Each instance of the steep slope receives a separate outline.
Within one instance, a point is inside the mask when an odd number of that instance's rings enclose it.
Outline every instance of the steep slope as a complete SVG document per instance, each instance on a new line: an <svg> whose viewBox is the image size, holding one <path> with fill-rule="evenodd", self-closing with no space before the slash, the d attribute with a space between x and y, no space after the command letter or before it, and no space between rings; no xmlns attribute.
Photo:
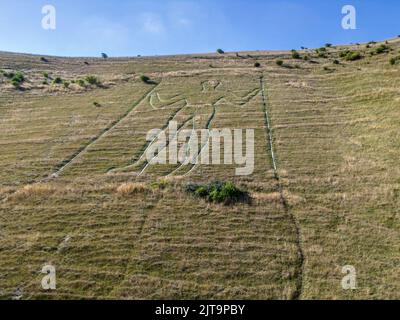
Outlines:
<svg viewBox="0 0 400 320"><path fill-rule="evenodd" d="M293 59L290 52L252 52L236 54L124 59L77 59L46 57L46 62L35 56L0 53L0 68L7 73L22 71L26 79L19 90L14 89L6 75L0 78L1 147L0 164L0 296L4 298L105 298L109 299L196 298L229 299L398 298L399 230L399 130L399 64L390 65L389 58L399 56L400 41L390 40L381 54L375 53L381 43L298 52L304 59ZM235 176L235 165L150 165L143 156L150 145L145 136L152 128L167 131L169 121L176 121L180 129L255 129L255 173L245 177ZM227 206L205 202L185 192L188 183L207 183L215 180L232 181L252 195L252 203ZM47 292L41 289L42 266L53 264L57 271L57 291ZM357 270L357 290L342 290L342 268L348 264ZM101 84L78 83L92 74L100 78ZM350 61L346 50L360 52L362 59ZM155 83L146 84L140 80L140 74L147 74ZM69 85L50 83L59 76Z"/></svg>

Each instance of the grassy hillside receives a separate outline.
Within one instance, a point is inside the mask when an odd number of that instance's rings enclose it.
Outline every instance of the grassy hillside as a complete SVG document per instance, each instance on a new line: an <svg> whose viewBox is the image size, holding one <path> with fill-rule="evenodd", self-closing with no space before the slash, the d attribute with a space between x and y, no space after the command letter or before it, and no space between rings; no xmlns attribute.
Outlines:
<svg viewBox="0 0 400 320"><path fill-rule="evenodd" d="M399 132L400 106L400 41L396 39L387 42L338 47L295 52L250 52L183 56L106 59L60 58L0 53L0 251L0 297L4 299L89 299L344 299L399 298L400 230L399 214L400 200ZM149 145L145 135L153 128L166 129L170 120L176 121L181 129L234 128L255 129L255 171L246 177L235 176L234 165L148 165L143 155ZM210 183L217 180L233 182L251 195L251 202L226 205L205 201L186 192L188 184ZM57 271L57 290L48 292L41 288L42 266L53 264ZM357 271L357 290L346 291L341 288L342 266L353 265ZM140 79L143 73L153 80L147 84Z"/></svg>

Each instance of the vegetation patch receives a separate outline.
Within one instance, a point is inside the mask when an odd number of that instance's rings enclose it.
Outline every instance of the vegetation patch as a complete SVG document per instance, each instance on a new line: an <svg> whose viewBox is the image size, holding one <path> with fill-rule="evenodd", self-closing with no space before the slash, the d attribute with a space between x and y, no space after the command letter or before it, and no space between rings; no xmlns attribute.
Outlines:
<svg viewBox="0 0 400 320"><path fill-rule="evenodd" d="M163 190L167 188L169 186L169 182L166 180L158 180L160 181L153 182L151 185L152 188L155 189Z"/></svg>
<svg viewBox="0 0 400 320"><path fill-rule="evenodd" d="M384 44L381 45L377 48L375 49L374 54L379 54L388 53L390 51L390 47Z"/></svg>
<svg viewBox="0 0 400 320"><path fill-rule="evenodd" d="M396 56L398 57L392 57L390 60L390 64L393 65L398 64L400 61L400 56Z"/></svg>
<svg viewBox="0 0 400 320"><path fill-rule="evenodd" d="M292 52L292 58L295 59L301 59L301 58L300 54L295 50L290 51Z"/></svg>
<svg viewBox="0 0 400 320"><path fill-rule="evenodd" d="M147 84L156 84L156 82L150 79L151 78L145 75L141 75L140 78L141 81Z"/></svg>
<svg viewBox="0 0 400 320"><path fill-rule="evenodd" d="M22 198L41 197L49 196L53 194L57 191L55 187L51 185L44 183L36 183L38 184L33 184L27 185L25 186L16 193L15 196L18 199Z"/></svg>
<svg viewBox="0 0 400 320"><path fill-rule="evenodd" d="M94 85L97 86L101 85L101 81L95 76L90 75L85 78L86 82L90 84L90 85Z"/></svg>
<svg viewBox="0 0 400 320"><path fill-rule="evenodd" d="M13 78L15 75L15 73L13 72L7 72L3 70L2 69L0 73L5 77L9 79Z"/></svg>
<svg viewBox="0 0 400 320"><path fill-rule="evenodd" d="M347 50L340 53L340 57L345 59L347 61L354 61L362 59L362 57L361 53L356 51L351 51Z"/></svg>
<svg viewBox="0 0 400 320"><path fill-rule="evenodd" d="M56 77L53 81L54 84L62 84L63 80L61 77Z"/></svg>
<svg viewBox="0 0 400 320"><path fill-rule="evenodd" d="M322 58L326 58L327 57L326 54L327 50L326 47L322 47L318 49L316 49L316 54L317 52L318 57Z"/></svg>
<svg viewBox="0 0 400 320"><path fill-rule="evenodd" d="M21 84L25 81L25 77L24 76L21 72L17 72L11 79L11 82L13 86L17 88L20 87Z"/></svg>
<svg viewBox="0 0 400 320"><path fill-rule="evenodd" d="M128 196L136 194L142 194L151 192L151 189L148 187L143 183L123 183L123 184L118 187L117 187L116 191L119 195L124 196Z"/></svg>
<svg viewBox="0 0 400 320"><path fill-rule="evenodd" d="M251 198L247 192L242 190L237 187L231 182L214 182L208 185L204 185L188 184L185 191L209 202L216 203L222 203L226 205L232 205L238 203L251 203Z"/></svg>

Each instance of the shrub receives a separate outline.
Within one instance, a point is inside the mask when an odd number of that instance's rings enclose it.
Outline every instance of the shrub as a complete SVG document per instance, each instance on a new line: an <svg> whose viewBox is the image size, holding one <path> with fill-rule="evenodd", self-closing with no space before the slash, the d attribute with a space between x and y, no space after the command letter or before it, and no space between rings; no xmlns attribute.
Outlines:
<svg viewBox="0 0 400 320"><path fill-rule="evenodd" d="M318 57L322 58L326 58L326 51L327 51L325 47L320 47L322 48L316 49L316 54L317 52Z"/></svg>
<svg viewBox="0 0 400 320"><path fill-rule="evenodd" d="M15 75L15 73L11 72L8 73L4 71L3 74L5 77L10 79L14 77Z"/></svg>
<svg viewBox="0 0 400 320"><path fill-rule="evenodd" d="M154 182L151 184L152 188L157 189L163 190L167 188L169 184L170 183L166 180L161 180Z"/></svg>
<svg viewBox="0 0 400 320"><path fill-rule="evenodd" d="M355 51L353 52L348 52L345 56L345 60L348 61L354 61L359 60L363 57L362 56L360 52L355 52Z"/></svg>
<svg viewBox="0 0 400 320"><path fill-rule="evenodd" d="M332 47L332 44L331 43L328 43L324 46L328 48Z"/></svg>
<svg viewBox="0 0 400 320"><path fill-rule="evenodd" d="M15 75L15 73L13 72L7 72L3 70L0 72L4 75L3 76L10 79L14 77Z"/></svg>
<svg viewBox="0 0 400 320"><path fill-rule="evenodd" d="M276 63L278 66L283 66L283 63L285 63L281 60L277 60Z"/></svg>
<svg viewBox="0 0 400 320"><path fill-rule="evenodd" d="M82 79L78 79L76 82L79 86L84 87L85 87L85 81Z"/></svg>
<svg viewBox="0 0 400 320"><path fill-rule="evenodd" d="M109 56L105 53L101 53L101 55L103 59L107 59L108 57Z"/></svg>
<svg viewBox="0 0 400 320"><path fill-rule="evenodd" d="M62 78L58 77L56 77L53 81L54 84L61 84L63 82Z"/></svg>
<svg viewBox="0 0 400 320"><path fill-rule="evenodd" d="M43 75L45 79L49 79L49 74L46 72L44 72Z"/></svg>
<svg viewBox="0 0 400 320"><path fill-rule="evenodd" d="M49 60L44 57L42 57L39 59L43 62L47 63L48 61Z"/></svg>
<svg viewBox="0 0 400 320"><path fill-rule="evenodd" d="M88 76L85 78L86 82L90 84L91 85L99 85L100 83L99 79L96 77L91 75L89 76Z"/></svg>
<svg viewBox="0 0 400 320"><path fill-rule="evenodd" d="M18 87L25 81L25 77L24 76L21 72L17 72L11 79L11 82L14 87Z"/></svg>
<svg viewBox="0 0 400 320"><path fill-rule="evenodd" d="M390 64L393 65L394 65L400 61L400 56L396 56L398 57L392 57L390 60Z"/></svg>
<svg viewBox="0 0 400 320"><path fill-rule="evenodd" d="M250 197L248 193L237 188L233 183L229 182L224 183L220 182L215 182L208 185L195 185L191 184L186 187L186 191L200 198L202 198L210 202L219 203L223 203L226 205L234 204L239 202L248 203L250 202Z"/></svg>
<svg viewBox="0 0 400 320"><path fill-rule="evenodd" d="M333 61L333 64L339 65L340 63L340 61L336 59Z"/></svg>
<svg viewBox="0 0 400 320"><path fill-rule="evenodd" d="M224 54L225 53L224 50L221 49L217 49L217 53L220 54Z"/></svg>
<svg viewBox="0 0 400 320"><path fill-rule="evenodd" d="M383 44L381 45L377 48L375 50L375 54L379 54L386 53L391 49L386 45Z"/></svg>
<svg viewBox="0 0 400 320"><path fill-rule="evenodd" d="M141 81L147 84L150 84L151 83L151 79L147 76L145 75L141 75L140 78Z"/></svg>
<svg viewBox="0 0 400 320"><path fill-rule="evenodd" d="M96 107L101 107L101 104L97 102L93 102L93 105Z"/></svg>
<svg viewBox="0 0 400 320"><path fill-rule="evenodd" d="M199 197L204 198L208 196L208 191L206 187L202 186L199 187L194 191L195 195Z"/></svg>
<svg viewBox="0 0 400 320"><path fill-rule="evenodd" d="M301 58L300 54L295 50L290 51L292 52L292 58L295 59L301 59Z"/></svg>
<svg viewBox="0 0 400 320"><path fill-rule="evenodd" d="M67 81L63 81L63 84L64 88L67 88L65 89L69 88L70 84L71 83Z"/></svg>
<svg viewBox="0 0 400 320"><path fill-rule="evenodd" d="M262 66L261 65L259 62L256 62L254 65L254 67L258 68Z"/></svg>

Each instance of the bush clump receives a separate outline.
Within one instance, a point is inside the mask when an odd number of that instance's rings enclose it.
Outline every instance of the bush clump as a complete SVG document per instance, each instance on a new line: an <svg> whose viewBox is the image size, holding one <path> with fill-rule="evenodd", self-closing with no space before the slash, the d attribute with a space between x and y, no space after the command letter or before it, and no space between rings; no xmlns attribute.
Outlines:
<svg viewBox="0 0 400 320"><path fill-rule="evenodd" d="M285 63L281 60L277 60L276 63L278 66L283 66L283 63Z"/></svg>
<svg viewBox="0 0 400 320"><path fill-rule="evenodd" d="M391 65L393 65L397 64L400 60L400 56L396 56L398 57L392 57L389 62L390 62Z"/></svg>
<svg viewBox="0 0 400 320"><path fill-rule="evenodd" d="M85 81L82 79L78 79L76 82L79 86L84 87L86 86Z"/></svg>
<svg viewBox="0 0 400 320"><path fill-rule="evenodd" d="M56 77L53 81L54 84L62 84L63 83L63 79L60 77Z"/></svg>
<svg viewBox="0 0 400 320"><path fill-rule="evenodd" d="M356 51L349 51L347 50L340 53L340 57L345 59L347 61L351 61L360 60L362 57L361 53Z"/></svg>
<svg viewBox="0 0 400 320"><path fill-rule="evenodd" d="M224 50L221 49L217 49L217 53L220 54L224 54L225 53Z"/></svg>
<svg viewBox="0 0 400 320"><path fill-rule="evenodd" d="M318 57L322 58L326 58L327 57L326 54L327 50L326 47L322 47L318 49L316 49L316 54L317 52Z"/></svg>
<svg viewBox="0 0 400 320"><path fill-rule="evenodd" d="M147 84L155 84L155 82L154 81L150 79L151 78L145 75L141 75L140 78L141 81Z"/></svg>
<svg viewBox="0 0 400 320"><path fill-rule="evenodd" d="M380 54L389 52L390 48L386 45L383 44L381 45L377 48L376 48L374 52L376 53L374 54Z"/></svg>
<svg viewBox="0 0 400 320"><path fill-rule="evenodd" d="M101 84L100 80L96 77L91 75L85 78L86 82L90 84L91 85L95 85L97 86Z"/></svg>
<svg viewBox="0 0 400 320"><path fill-rule="evenodd" d="M21 72L17 72L11 79L11 82L14 87L18 87L25 81L25 77L24 76Z"/></svg>
<svg viewBox="0 0 400 320"><path fill-rule="evenodd" d="M295 59L301 59L301 57L299 53L295 50L294 49L290 52L292 52L292 58Z"/></svg>
<svg viewBox="0 0 400 320"><path fill-rule="evenodd" d="M210 202L217 203L222 203L226 205L231 205L237 203L250 203L250 197L248 193L241 190L237 187L231 182L221 183L223 182L214 182L207 185L195 185L191 184L186 187L186 191L196 196Z"/></svg>
<svg viewBox="0 0 400 320"><path fill-rule="evenodd" d="M257 61L254 65L254 67L259 68L261 67L261 64L258 62Z"/></svg>
<svg viewBox="0 0 400 320"><path fill-rule="evenodd" d="M5 77L9 79L12 79L15 75L15 73L11 72L7 72L3 70L2 69L0 73Z"/></svg>

